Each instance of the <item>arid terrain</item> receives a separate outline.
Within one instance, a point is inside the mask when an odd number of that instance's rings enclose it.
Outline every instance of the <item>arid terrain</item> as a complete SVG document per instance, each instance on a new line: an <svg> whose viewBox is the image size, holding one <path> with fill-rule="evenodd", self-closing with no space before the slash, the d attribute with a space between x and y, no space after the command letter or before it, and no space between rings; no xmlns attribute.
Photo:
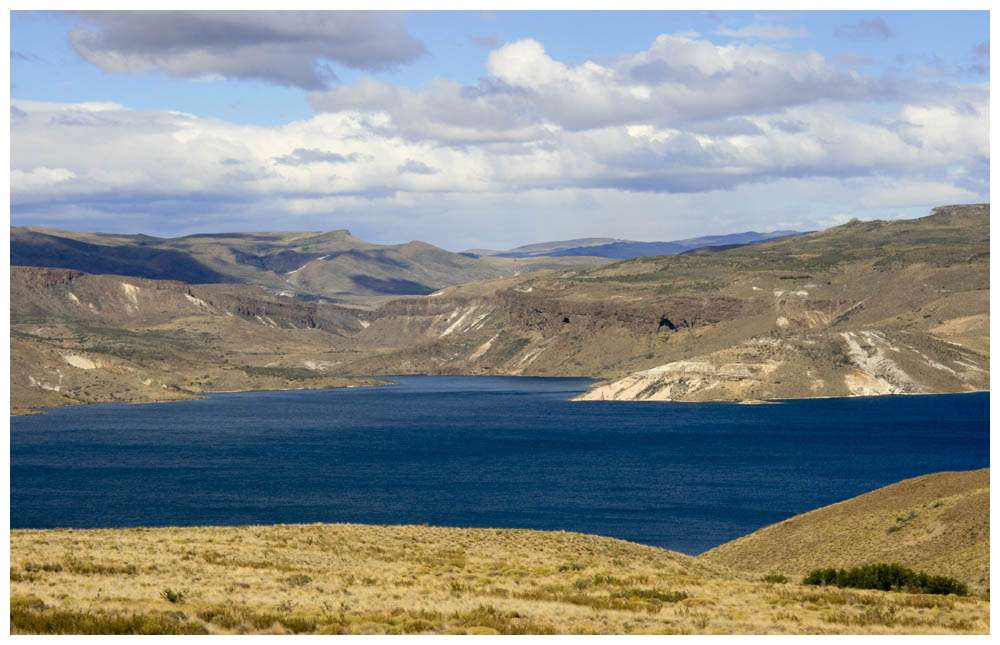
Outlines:
<svg viewBox="0 0 1000 645"><path fill-rule="evenodd" d="M356 275L328 258L336 247L343 258L365 258L371 279L415 282L414 266L435 264L430 259L396 258L405 248L376 248L339 231L312 238L263 241L262 234L178 238L172 251L217 271L243 271L245 283L190 284L175 280L91 274L69 268L11 267L11 411L20 412L43 406L118 400L139 401L187 398L213 391L333 386L362 383L344 379L385 374L478 374L593 377L607 380L580 398L703 401L977 391L989 389L989 204L941 207L915 220L853 222L820 232L723 250L708 248L670 256L636 258L590 268L558 268L478 280L466 268L421 284L454 284L420 297L368 293L376 309L317 301L336 275ZM42 244L39 230L16 229L23 259L58 265L64 238ZM107 252L121 266L138 253L133 235ZM390 277L370 267L394 263L411 267ZM74 244L111 244L105 237L80 233ZM313 284L304 278L314 264L325 271ZM269 259L254 263L243 257L251 251ZM160 239L154 254L172 250ZM529 258L524 261L569 260L573 258ZM279 286L272 277L288 267ZM475 259L449 253L455 262Z"/></svg>
<svg viewBox="0 0 1000 645"><path fill-rule="evenodd" d="M420 633L519 634L949 634L989 633L988 559L963 570L959 565L974 531L974 549L978 554L984 521L976 500L988 492L988 472L932 474L786 521L696 558L616 539L565 532L334 524L84 530L17 530L11 532L11 633L149 632L154 633L320 633L379 634ZM803 585L797 573L815 564L852 567L885 556L927 565L929 574L960 571L971 592L969 596L942 596ZM826 525L811 518L818 513L831 524L867 526L861 507L888 522L912 508L945 509L949 529L935 540L915 540L904 530L887 535L902 548L870 552L870 541L833 538L834 548L823 539ZM781 555L769 561L744 555L746 543ZM788 535L785 525L804 525L811 532ZM785 583L773 574L788 571ZM923 531L914 517L911 528ZM892 502L878 507L871 500Z"/></svg>
<svg viewBox="0 0 1000 645"><path fill-rule="evenodd" d="M892 562L917 570L930 571L960 580L979 592L989 591L990 547L989 468L975 471L937 473L906 480L848 500L791 518L710 550L699 556L698 560L750 572L769 573L776 572L799 578L812 570L827 567L847 568L861 564Z"/></svg>
<svg viewBox="0 0 1000 645"><path fill-rule="evenodd" d="M267 240L227 236L169 244L149 238L154 253L141 252L143 240L85 235L53 241L35 229L15 232L39 265L11 267L11 412L78 403L186 399L217 391L338 387L385 384L372 375L400 373L587 376L607 379L579 398L702 401L989 390L989 205L942 207L919 220L850 223L825 231L753 245L581 266L565 264L533 272L439 274L420 283L409 273L376 272L371 266L438 262L439 254L416 243L392 249L355 241L342 231L312 239ZM393 526L317 525L11 531L11 633L595 633L791 633L989 633L989 470L922 476L781 522L695 557L599 536L522 530ZM958 597L800 585L813 568L851 566L890 561L967 584L972 595ZM119 274L58 265L61 252L82 262L104 261ZM335 255L368 269L336 268ZM416 283L427 295L404 294Z"/></svg>

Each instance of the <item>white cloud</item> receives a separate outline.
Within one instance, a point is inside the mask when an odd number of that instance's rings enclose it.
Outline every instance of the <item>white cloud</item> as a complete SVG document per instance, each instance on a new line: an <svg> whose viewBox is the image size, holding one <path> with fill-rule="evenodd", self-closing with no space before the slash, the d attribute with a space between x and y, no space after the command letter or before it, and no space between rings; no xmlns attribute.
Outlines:
<svg viewBox="0 0 1000 645"><path fill-rule="evenodd" d="M509 43L489 54L486 77L473 86L439 78L415 90L370 79L308 95L320 114L280 126L248 126L171 111L135 111L113 103L61 104L13 100L11 128L11 203L14 223L23 213L111 222L122 212L147 218L166 230L269 229L274 213L288 213L289 228L351 227L358 234L391 224L402 235L462 247L498 245L514 236L508 227L522 227L539 239L556 235L638 237L633 231L651 231L645 239L665 239L759 228L762 220L789 228L816 228L842 213L927 208L949 202L989 199L989 86L880 82L834 67L818 54L742 44L723 46L677 34L658 37L647 50L594 62L568 63L554 59L533 39ZM472 230L487 231L472 241Z"/></svg>
<svg viewBox="0 0 1000 645"><path fill-rule="evenodd" d="M685 36L663 34L646 51L618 56L600 63L592 61L570 64L553 59L539 42L529 39L509 43L490 53L487 65L488 76L470 87L440 78L417 90L398 88L371 79L309 95L310 106L319 111L376 111L390 116L397 133L408 138L427 138L458 143L536 138L542 128L558 127L570 130L582 130L640 122L677 127L689 122L773 112L789 107L828 101L886 98L895 89L830 64L817 52L788 52L765 45L734 44L723 46Z"/></svg>
<svg viewBox="0 0 1000 645"><path fill-rule="evenodd" d="M12 194L29 194L34 192L50 190L56 186L71 180L77 176L74 172L65 168L50 168L42 166L28 170L12 169L10 173L10 187Z"/></svg>

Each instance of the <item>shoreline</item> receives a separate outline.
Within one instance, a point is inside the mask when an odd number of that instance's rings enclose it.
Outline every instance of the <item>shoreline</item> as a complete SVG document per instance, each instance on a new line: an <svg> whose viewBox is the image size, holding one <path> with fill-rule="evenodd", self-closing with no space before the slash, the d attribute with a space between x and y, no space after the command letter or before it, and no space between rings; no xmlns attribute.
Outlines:
<svg viewBox="0 0 1000 645"><path fill-rule="evenodd" d="M380 381L372 383L340 385L317 387L253 389L239 390L217 390L202 392L190 392L190 396L182 398L100 401L79 401L63 405L17 408L11 410L10 417L25 416L44 414L46 410L51 410L69 407L114 404L140 405L203 400L214 394L233 394L259 392L277 392L346 389L368 387L379 387L399 384L387 378L362 376L354 377L332 377L338 378Z"/></svg>
<svg viewBox="0 0 1000 645"><path fill-rule="evenodd" d="M181 399L175 398L166 399L101 401L68 403L64 405L12 409L10 417L26 416L44 414L46 410L77 406L82 406L123 403L133 405L190 401L204 399L213 394L234 394L241 393L299 391L345 389L365 387L378 387L399 384L391 379L396 376L458 376L471 378L482 377L539 378L588 378L600 382L598 378L573 376L531 376L492 374L398 374L390 376L346 376L333 378L346 378L369 379L382 382L356 385L352 384L326 387L278 388L235 390L226 390L192 393L190 397ZM720 403L743 405L769 405L792 401L810 400L876 398L899 396L936 396L966 394L989 393L989 388L956 392L906 392L870 395L816 396L788 397L784 398L730 399L721 399L701 401L670 400L616 399L594 401L581 399L586 391L572 397L567 401L579 403L618 403L693 404Z"/></svg>

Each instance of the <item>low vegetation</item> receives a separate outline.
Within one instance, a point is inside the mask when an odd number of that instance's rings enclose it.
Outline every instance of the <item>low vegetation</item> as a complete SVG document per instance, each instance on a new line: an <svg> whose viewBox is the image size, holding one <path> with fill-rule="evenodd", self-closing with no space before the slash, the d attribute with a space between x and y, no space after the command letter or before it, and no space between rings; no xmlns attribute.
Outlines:
<svg viewBox="0 0 1000 645"><path fill-rule="evenodd" d="M13 530L10 539L11 632L15 634L247 634L251 633L354 634L785 634L989 633L989 602L981 596L933 595L796 584L780 574L746 574L673 552L614 539L570 533L523 530L313 524L267 526L81 530Z"/></svg>
<svg viewBox="0 0 1000 645"><path fill-rule="evenodd" d="M880 563L860 566L845 570L832 568L817 569L809 573L803 580L803 584L880 590L885 591L903 591L911 593L967 596L968 586L954 579L943 576L930 576L926 573L918 573L897 564Z"/></svg>
<svg viewBox="0 0 1000 645"><path fill-rule="evenodd" d="M967 586L970 593L985 593L990 587L990 470L936 473L902 481L848 500L793 517L703 553L697 558L705 562L764 575L782 575L799 580L817 570L835 571L850 570L861 565L884 566L878 563L895 563L901 567L954 579ZM888 571L873 571L871 575L889 576ZM902 580L889 578L898 586Z"/></svg>

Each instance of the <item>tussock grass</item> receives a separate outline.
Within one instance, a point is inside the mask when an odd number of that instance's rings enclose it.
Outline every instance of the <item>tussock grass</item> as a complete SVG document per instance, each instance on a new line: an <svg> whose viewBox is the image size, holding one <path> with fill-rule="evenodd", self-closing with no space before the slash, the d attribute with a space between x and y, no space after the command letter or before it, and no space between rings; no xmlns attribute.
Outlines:
<svg viewBox="0 0 1000 645"><path fill-rule="evenodd" d="M571 533L512 530L315 524L299 525L93 530L11 531L11 633L408 634L496 634L929 633L988 633L989 602L979 597L931 596L765 582L759 574L743 574L669 551L613 539Z"/></svg>
<svg viewBox="0 0 1000 645"><path fill-rule="evenodd" d="M800 579L814 570L832 567L848 569L865 565L889 562L937 576L953 578L976 594L989 590L989 468L973 471L936 473L902 481L848 500L793 517L708 551L697 557L702 561L766 575L775 574Z"/></svg>

